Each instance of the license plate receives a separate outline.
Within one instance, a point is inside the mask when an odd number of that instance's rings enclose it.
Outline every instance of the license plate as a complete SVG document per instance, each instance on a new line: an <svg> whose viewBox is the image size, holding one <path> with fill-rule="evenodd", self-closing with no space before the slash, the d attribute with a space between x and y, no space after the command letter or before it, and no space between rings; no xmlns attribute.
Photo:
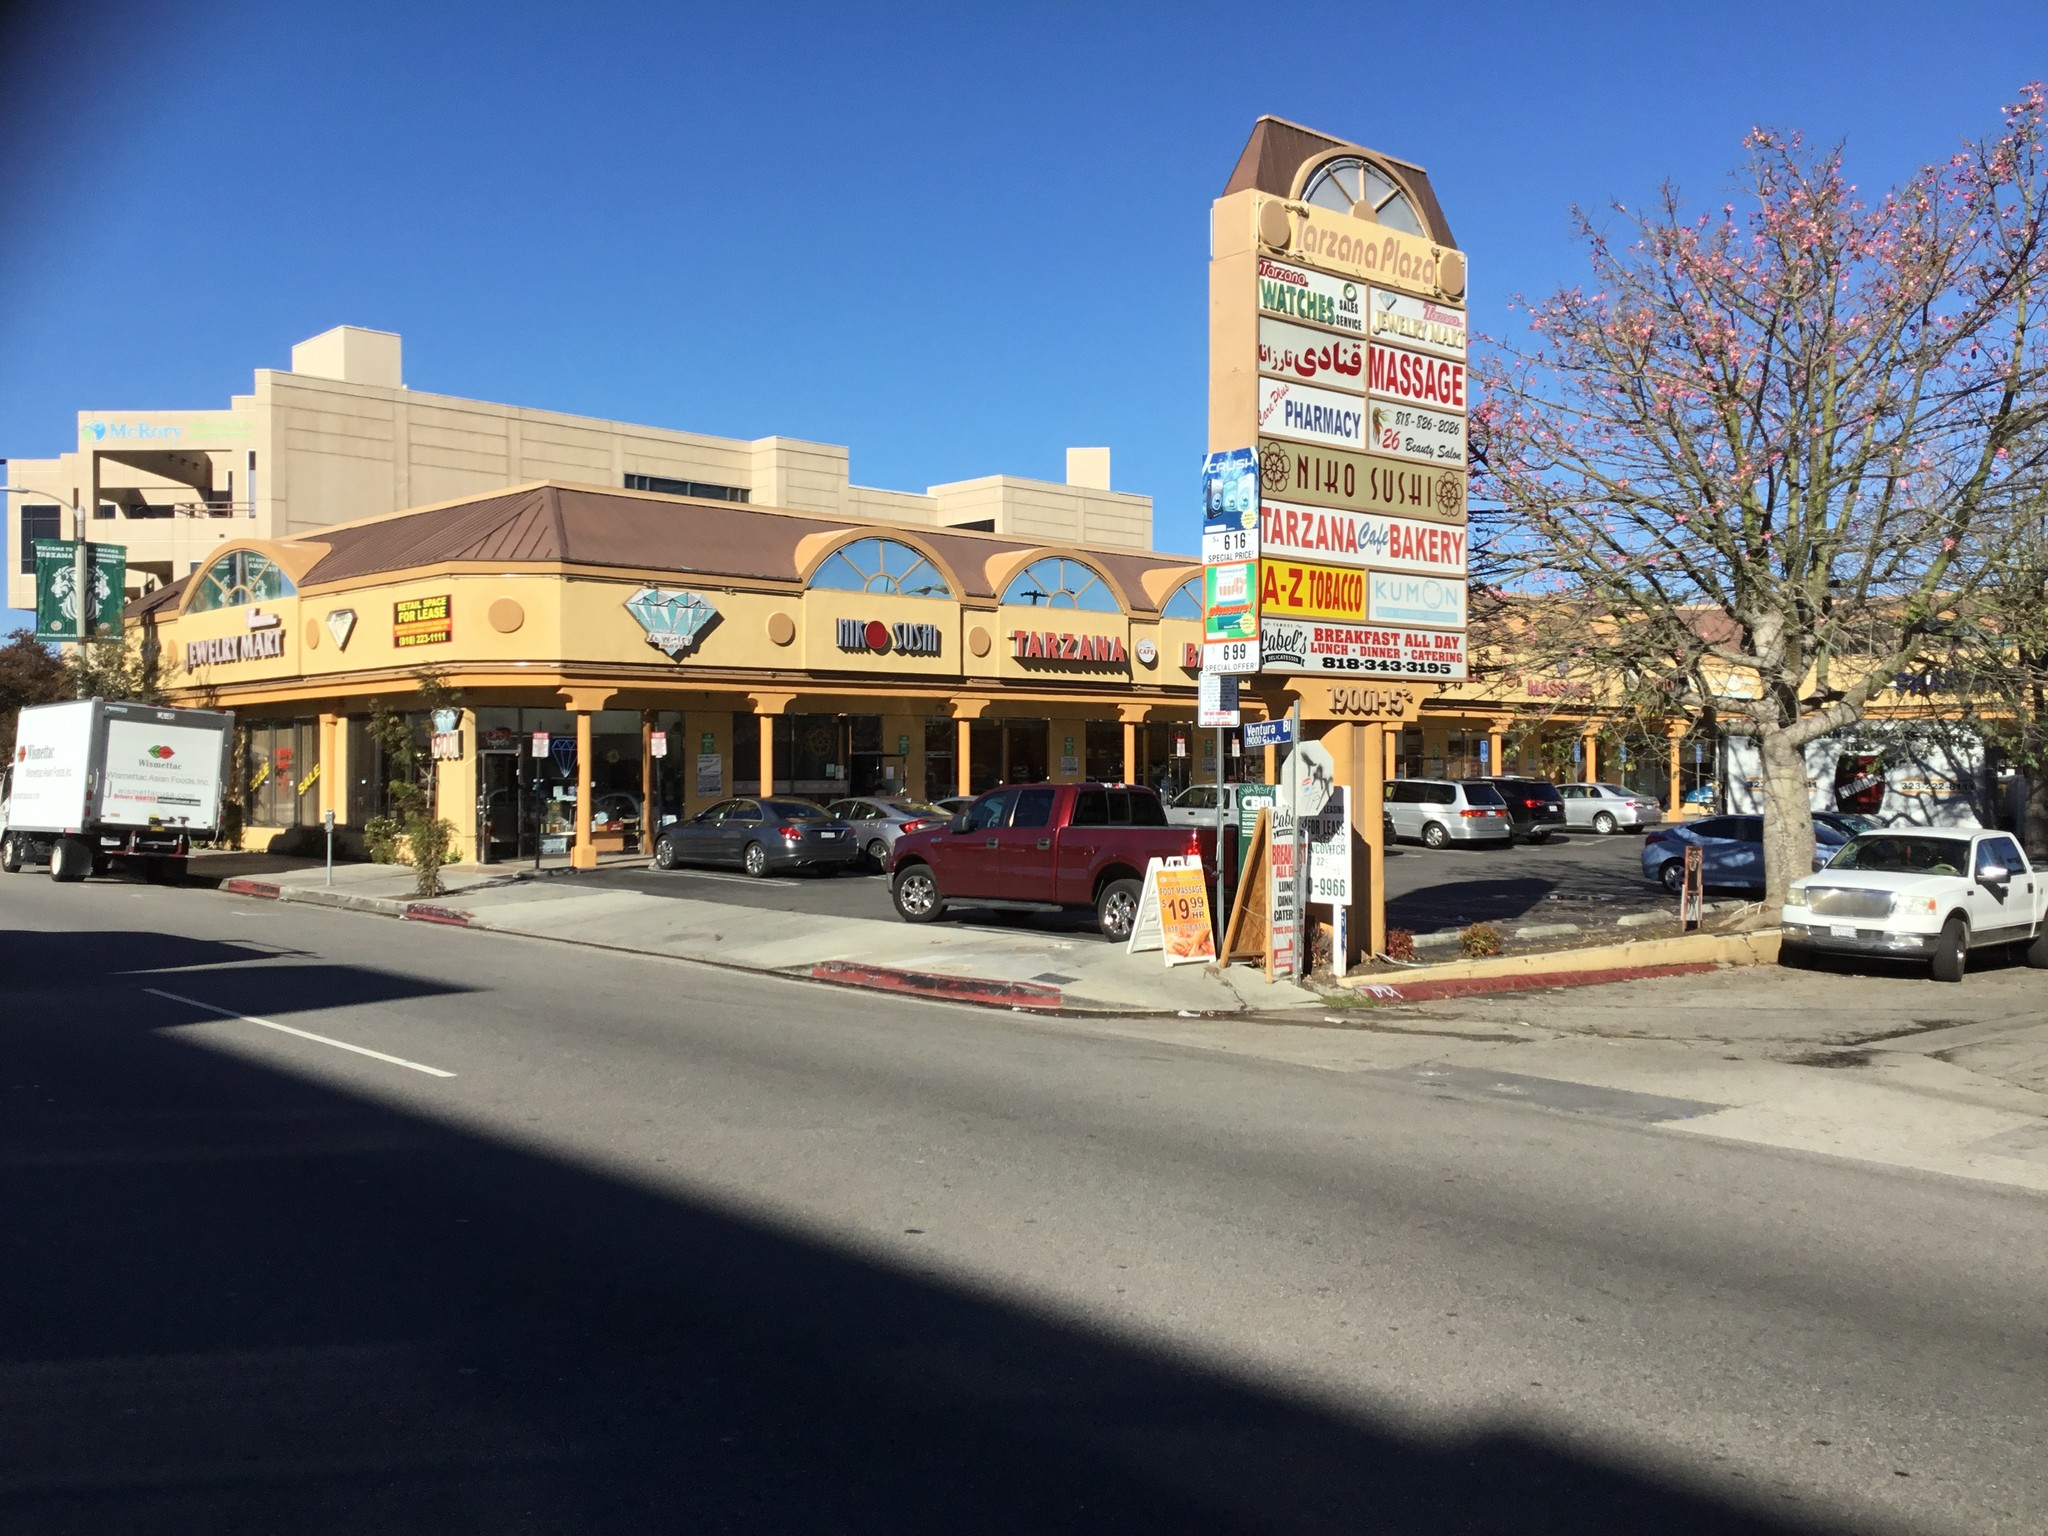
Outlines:
<svg viewBox="0 0 2048 1536"><path fill-rule="evenodd" d="M821 840L834 840L838 838L840 834L835 831L822 831L817 834Z"/></svg>
<svg viewBox="0 0 2048 1536"><path fill-rule="evenodd" d="M1829 931L1831 936L1836 938L1851 939L1856 938L1857 930L1853 925L1831 925Z"/></svg>

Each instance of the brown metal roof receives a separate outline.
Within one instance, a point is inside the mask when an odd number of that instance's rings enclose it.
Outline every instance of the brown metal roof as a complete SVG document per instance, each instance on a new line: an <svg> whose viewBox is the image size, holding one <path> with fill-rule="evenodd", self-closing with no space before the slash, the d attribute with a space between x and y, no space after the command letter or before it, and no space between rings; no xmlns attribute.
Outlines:
<svg viewBox="0 0 2048 1536"><path fill-rule="evenodd" d="M799 579L798 547L809 535L855 532L886 537L898 531L890 525L855 524L722 502L618 492L552 483L515 488L469 500L305 534L302 541L327 548L300 579L300 586L368 578L420 567L456 563L532 562L605 567L665 576L739 577L793 582ZM992 555L1041 547L1031 543L913 526L904 530L933 549L957 576L963 597L992 598L985 565ZM1082 551L1123 585L1134 607L1150 609L1141 578L1146 571L1192 564L1192 558L1090 551Z"/></svg>
<svg viewBox="0 0 2048 1536"><path fill-rule="evenodd" d="M1458 249L1426 171L1410 162L1273 116L1259 117L1222 193L1226 196L1249 187L1283 198L1292 196L1295 176L1305 162L1335 150L1350 150L1382 162L1396 174L1421 205L1424 217L1440 245Z"/></svg>

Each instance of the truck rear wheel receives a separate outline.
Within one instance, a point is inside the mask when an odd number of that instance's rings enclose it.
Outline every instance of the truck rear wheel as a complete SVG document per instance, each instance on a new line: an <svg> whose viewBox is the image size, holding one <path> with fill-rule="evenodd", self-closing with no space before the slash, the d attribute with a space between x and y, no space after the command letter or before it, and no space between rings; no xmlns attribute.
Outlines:
<svg viewBox="0 0 2048 1536"><path fill-rule="evenodd" d="M11 873L19 872L23 862L19 846L11 833L0 836L0 872Z"/></svg>
<svg viewBox="0 0 2048 1536"><path fill-rule="evenodd" d="M61 883L76 883L84 880L93 863L93 853L80 839L69 837L62 837L55 840L51 849L49 870L52 880Z"/></svg>
<svg viewBox="0 0 2048 1536"><path fill-rule="evenodd" d="M1135 923L1143 889L1141 881L1126 879L1112 882L1103 889L1097 900L1098 921L1102 934L1112 942L1123 943L1128 941Z"/></svg>
<svg viewBox="0 0 2048 1536"><path fill-rule="evenodd" d="M2038 969L2048 969L2048 924L2044 924L2042 931L2025 949L2024 956L2028 966Z"/></svg>

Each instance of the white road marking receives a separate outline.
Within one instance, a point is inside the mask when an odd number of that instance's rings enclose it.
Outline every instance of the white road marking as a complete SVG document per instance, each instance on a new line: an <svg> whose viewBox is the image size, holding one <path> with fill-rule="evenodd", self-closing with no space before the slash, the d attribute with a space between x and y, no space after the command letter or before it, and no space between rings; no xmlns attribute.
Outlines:
<svg viewBox="0 0 2048 1536"><path fill-rule="evenodd" d="M222 1016L254 1024L311 1041L358 1054L440 1078L453 1078L456 1074L361 1046L302 1030L260 1017L248 1015L180 995L153 988L142 988L147 993Z"/></svg>

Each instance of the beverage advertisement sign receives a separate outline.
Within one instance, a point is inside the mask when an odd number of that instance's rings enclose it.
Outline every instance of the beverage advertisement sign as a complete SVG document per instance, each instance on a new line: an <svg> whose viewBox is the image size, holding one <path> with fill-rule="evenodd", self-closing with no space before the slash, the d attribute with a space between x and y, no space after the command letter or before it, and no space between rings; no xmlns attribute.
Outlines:
<svg viewBox="0 0 2048 1536"><path fill-rule="evenodd" d="M1368 360L1368 388L1372 394L1441 411L1463 412L1467 409L1466 372L1464 363L1417 353L1375 342L1370 344Z"/></svg>
<svg viewBox="0 0 2048 1536"><path fill-rule="evenodd" d="M1432 355L1460 361L1467 359L1467 320L1464 310L1448 308L1422 297L1376 288L1371 291L1370 336L1374 339L1407 347Z"/></svg>
<svg viewBox="0 0 2048 1536"><path fill-rule="evenodd" d="M1276 672L1413 677L1444 681L1462 680L1468 675L1464 633L1454 630L1434 631L1280 618L1269 615L1262 624L1261 646L1265 669Z"/></svg>
<svg viewBox="0 0 2048 1536"><path fill-rule="evenodd" d="M1365 447L1365 403L1360 398L1311 385L1262 379L1258 392L1258 427L1262 434L1318 442L1341 448Z"/></svg>
<svg viewBox="0 0 2048 1536"><path fill-rule="evenodd" d="M1265 496L1297 503L1463 524L1467 519L1467 476L1460 468L1433 468L1402 460L1262 437L1259 447L1261 482Z"/></svg>
<svg viewBox="0 0 2048 1536"><path fill-rule="evenodd" d="M1467 587L1463 580L1447 580L1430 576L1369 572L1367 586L1367 618L1375 623L1464 629L1467 618Z"/></svg>
<svg viewBox="0 0 2048 1536"><path fill-rule="evenodd" d="M1359 336L1366 334L1366 287L1353 279L1320 272L1283 261L1262 257L1258 263L1258 306L1262 312L1287 319L1298 320Z"/></svg>
<svg viewBox="0 0 2048 1536"><path fill-rule="evenodd" d="M1307 506L1269 499L1262 503L1262 548L1271 555L1296 555L1329 564L1370 566L1384 570L1462 577L1467 569L1467 530L1463 525L1427 523Z"/></svg>
<svg viewBox="0 0 2048 1536"><path fill-rule="evenodd" d="M1258 368L1260 373L1355 393L1365 392L1365 344L1358 339L1336 336L1282 320L1261 317L1258 324Z"/></svg>
<svg viewBox="0 0 2048 1536"><path fill-rule="evenodd" d="M1398 402L1374 399L1368 405L1368 447L1383 454L1424 463L1463 466L1467 463L1466 420L1462 415L1446 411L1434 411Z"/></svg>
<svg viewBox="0 0 2048 1536"><path fill-rule="evenodd" d="M1208 454L1203 469L1204 533L1238 530L1255 532L1257 527L1258 473L1256 456L1251 448L1241 448Z"/></svg>

